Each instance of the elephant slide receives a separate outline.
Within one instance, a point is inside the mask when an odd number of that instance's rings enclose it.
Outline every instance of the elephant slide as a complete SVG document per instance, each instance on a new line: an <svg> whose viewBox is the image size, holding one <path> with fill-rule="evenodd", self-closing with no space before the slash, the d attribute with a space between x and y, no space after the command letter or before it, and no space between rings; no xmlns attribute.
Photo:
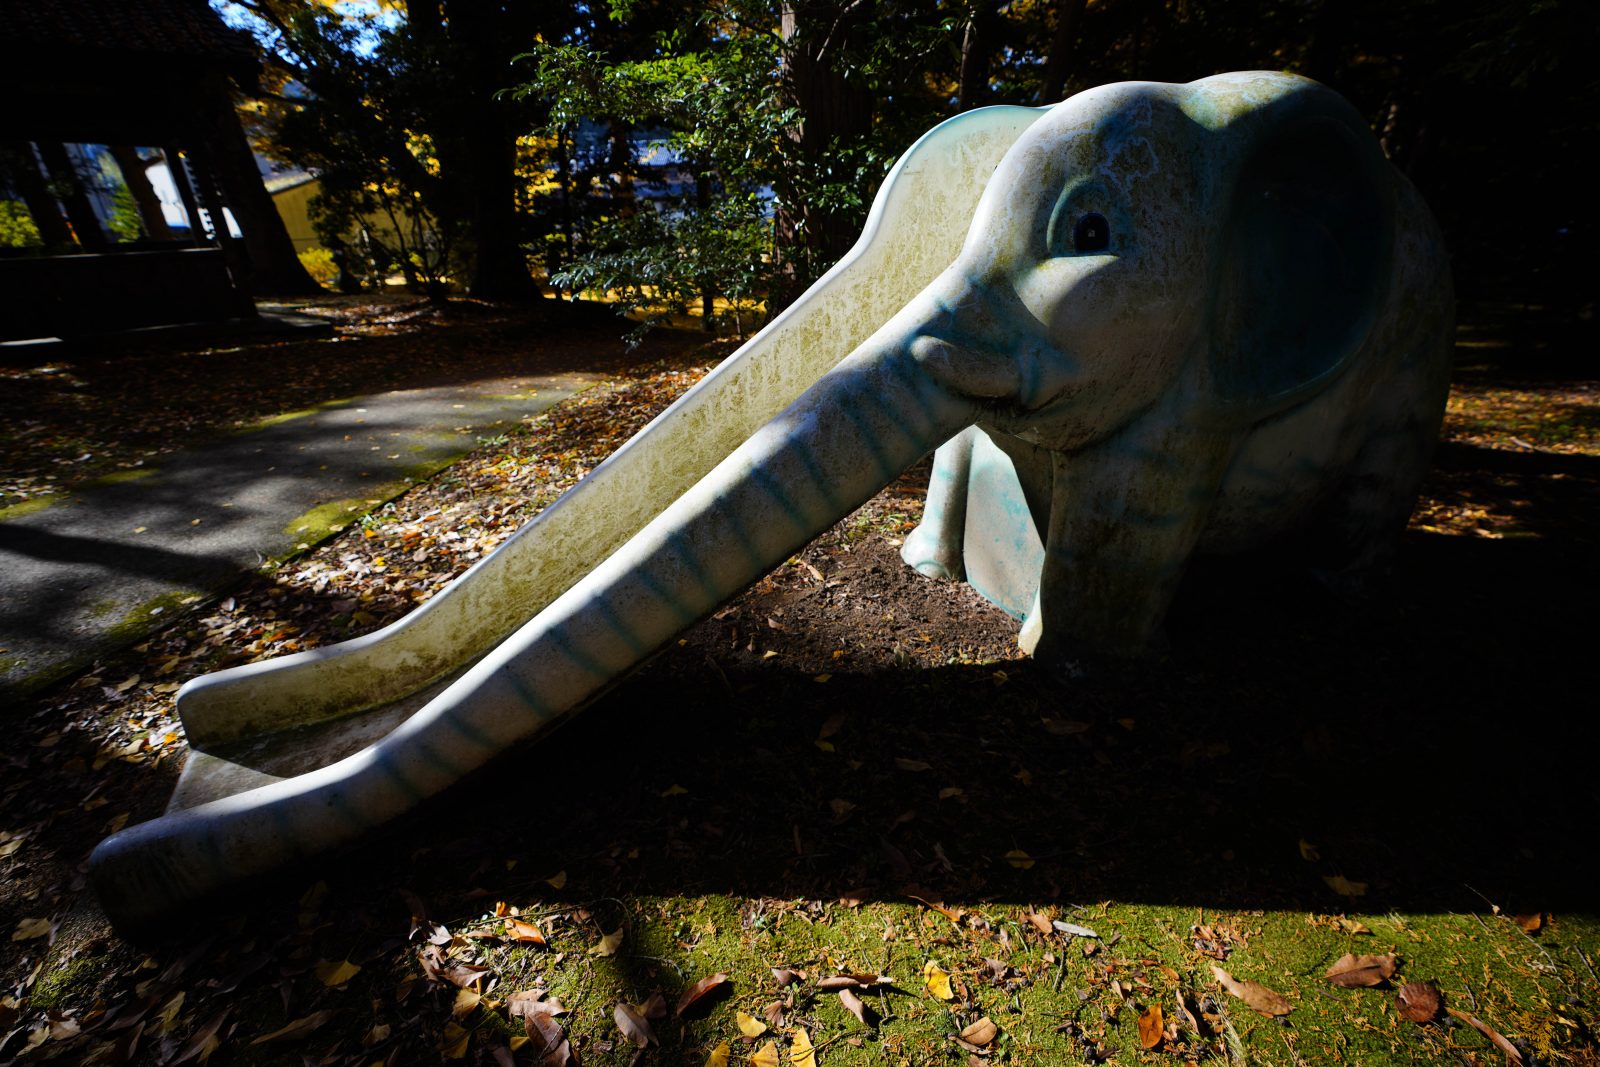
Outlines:
<svg viewBox="0 0 1600 1067"><path fill-rule="evenodd" d="M1359 116L1337 94L1303 78L1258 71L1181 84L1123 83L1085 92L1048 110L977 111L936 129L903 159L879 196L862 243L796 306L580 485L616 483L611 496L568 494L518 552L554 564L581 555L588 570L520 598L539 610L505 637L502 617L452 662L476 660L453 680L394 633L328 659L330 678L277 698L282 720L264 712L270 665L192 682L181 707L195 748L220 750L280 721L303 724L437 681L440 691L347 741L360 750L286 778L236 760L224 794L111 836L91 856L91 877L110 916L126 923L149 921L224 886L337 847L408 811L507 749L554 724L853 510L931 450L958 441L939 456L919 568L981 572L984 553L1011 566L1004 594L1028 602L1022 640L1039 655L1078 646L1137 649L1153 635L1190 552L1246 544L1325 515L1356 552L1372 554L1408 509L1443 411L1452 308L1446 264L1426 208L1387 163ZM587 509L638 508L648 470L695 466L678 451L706 456L654 516L612 521ZM460 626L474 625L474 602L524 568L519 557L486 585L476 569L461 580ZM322 701L311 691L341 687L333 664L371 654L365 680ZM973 532L1025 533L1029 523L1039 544L1034 563ZM904 239L936 239L956 220L971 223L961 247L909 247ZM920 151L946 165L981 141L960 164L911 183ZM698 439L728 433L724 418L745 438L700 453ZM280 674L316 679L321 661L313 654ZM799 381L786 362L804 352L820 361ZM376 689L390 661L407 679ZM591 532L604 519L621 543Z"/></svg>

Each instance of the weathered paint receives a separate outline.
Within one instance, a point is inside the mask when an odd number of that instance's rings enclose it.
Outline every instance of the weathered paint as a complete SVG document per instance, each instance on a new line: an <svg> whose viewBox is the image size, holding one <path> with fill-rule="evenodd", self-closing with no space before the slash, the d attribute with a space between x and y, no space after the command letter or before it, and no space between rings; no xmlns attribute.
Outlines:
<svg viewBox="0 0 1600 1067"><path fill-rule="evenodd" d="M389 695L415 688L500 639L518 608L550 602L387 735L335 763L277 781L241 766L240 793L177 811L109 838L91 856L91 874L110 915L147 921L219 887L338 845L412 809L511 745L543 731L853 509L925 453L977 422L959 472L941 471L935 513L972 531L971 481L984 479L983 514L1001 517L991 553L1038 576L1023 641L1042 648L1058 633L1113 647L1137 646L1156 627L1187 556L1206 533L1248 532L1288 513L1281 490L1251 494L1252 484L1305 470L1343 487L1354 529L1390 519L1440 417L1448 342L1448 283L1427 216L1388 168L1353 166L1384 177L1383 203L1396 221L1379 243L1393 276L1351 282L1376 304L1358 327L1307 340L1336 348L1297 353L1288 376L1228 360L1270 348L1227 299L1270 302L1270 293L1219 298L1217 275L1262 281L1230 227L1241 211L1267 210L1234 194L1281 132L1321 123L1358 153L1377 151L1347 104L1314 83L1284 75L1246 73L1180 86L1125 84L1084 93L1040 116L1018 109L974 113L937 129L897 166L855 252L744 352L725 364L517 538L458 583L449 612L431 606L379 638L293 658L285 668L227 672L186 689L185 722L204 704L224 737L231 706L242 722L288 700L336 714L350 699L321 700L320 690L355 682ZM973 202L973 182L1010 141L955 256L949 207ZM1069 246L1086 211L1112 224L1110 244L1085 252ZM1025 599L1027 574L1003 579L1013 599ZM1264 239L1276 232L1265 223L1243 229ZM1391 307L1421 307L1409 320Z"/></svg>

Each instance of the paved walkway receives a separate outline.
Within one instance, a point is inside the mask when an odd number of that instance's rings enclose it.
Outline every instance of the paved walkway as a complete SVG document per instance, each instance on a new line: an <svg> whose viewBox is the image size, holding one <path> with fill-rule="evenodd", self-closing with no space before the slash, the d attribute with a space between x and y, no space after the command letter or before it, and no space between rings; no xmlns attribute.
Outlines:
<svg viewBox="0 0 1600 1067"><path fill-rule="evenodd" d="M32 514L0 521L0 702L12 700L73 672L98 656L152 633L189 604L223 590L245 573L326 535L330 526L355 521L420 478L470 452L481 437L502 432L591 384L579 374L554 377L523 376L360 397L169 456L142 478L78 491Z"/></svg>

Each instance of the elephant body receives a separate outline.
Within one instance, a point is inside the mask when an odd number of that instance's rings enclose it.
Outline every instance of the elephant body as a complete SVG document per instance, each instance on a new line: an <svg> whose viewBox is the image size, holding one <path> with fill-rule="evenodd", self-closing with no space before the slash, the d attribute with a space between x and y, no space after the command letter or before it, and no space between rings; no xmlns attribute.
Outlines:
<svg viewBox="0 0 1600 1067"><path fill-rule="evenodd" d="M469 667L397 726L360 750L302 774L242 767L216 798L114 834L93 852L89 873L107 911L117 922L151 922L219 889L338 847L406 813L502 752L547 730L939 447L926 521L906 547L920 570L967 575L1025 620L1022 643L1040 655L1083 646L1118 651L1141 648L1157 630L1178 575L1195 549L1239 547L1323 515L1357 554L1372 556L1408 512L1442 413L1451 329L1449 274L1429 216L1353 110L1332 91L1292 75L1246 72L1180 85L1128 83L1088 91L1049 109L982 109L937 127L890 173L853 264L874 263L880 277L853 277L845 262L523 534L515 551L468 574L418 623L338 649L194 680L179 695L179 710L197 748L258 728L263 717L301 724L349 711L376 686L386 699L439 678L437 659L405 643L422 634L456 635ZM809 387L703 463L695 446L712 438L710 395L735 403L786 368L738 362L764 345L822 344L833 321L850 341ZM560 543L563 562L582 543L604 547L586 571L538 585L531 617L507 633L502 617L474 630L469 610L487 575L529 569L542 529L607 532ZM627 494L623 460L646 456L696 474L653 517L608 524L603 484ZM944 231L963 222L927 206L968 202L987 178L953 263ZM898 229L934 241L901 254L872 237ZM972 174L968 187L929 176Z"/></svg>
<svg viewBox="0 0 1600 1067"><path fill-rule="evenodd" d="M1021 642L1034 655L1089 652L1139 653L1154 640L1176 584L1193 552L1237 552L1297 533L1318 545L1329 568L1356 576L1385 560L1412 509L1444 411L1453 339L1453 303L1447 258L1431 215L1409 183L1383 161L1374 140L1327 90L1287 75L1228 75L1187 86L1108 86L1088 138L1081 126L1060 132L1059 139L1101 142L1088 171L1113 190L1127 177L1121 158L1141 152L1141 182L1175 168L1160 193L1183 200L1205 223L1174 223L1212 231L1167 252L1173 259L1191 255L1208 284L1154 294L1155 311L1134 306L1094 336L1132 334L1113 366L1123 379L1102 384L1122 417L1088 433L1058 410L1016 410L1004 402L937 452L924 520L902 549L905 561L930 576L967 577L984 596L1024 620ZM1214 183L1183 172L1196 113L1226 129L1236 122L1267 127L1205 160ZM1021 288L987 263L993 252L968 246L967 286ZM1152 352L1139 351L1151 314L1173 331ZM1040 340L1021 331L1003 342L1024 350ZM1222 83L1233 108L1205 107ZM1069 363L1078 352L1057 341L1055 357ZM1161 108L1183 121L1162 124ZM1043 325L1040 315L1012 320Z"/></svg>

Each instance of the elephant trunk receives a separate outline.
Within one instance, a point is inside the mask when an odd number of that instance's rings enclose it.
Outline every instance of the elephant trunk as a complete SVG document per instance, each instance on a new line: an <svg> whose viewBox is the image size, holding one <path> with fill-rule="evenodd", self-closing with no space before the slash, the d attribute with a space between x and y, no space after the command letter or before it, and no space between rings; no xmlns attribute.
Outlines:
<svg viewBox="0 0 1600 1067"><path fill-rule="evenodd" d="M512 745L533 736L587 701L685 629L786 559L976 417L976 404L943 385L919 364L912 345L931 318L915 314L916 302L822 379L629 541L424 708L380 742L328 767L132 827L104 841L91 856L91 877L109 915L120 922L148 923L229 884L349 843L367 830L400 816Z"/></svg>

